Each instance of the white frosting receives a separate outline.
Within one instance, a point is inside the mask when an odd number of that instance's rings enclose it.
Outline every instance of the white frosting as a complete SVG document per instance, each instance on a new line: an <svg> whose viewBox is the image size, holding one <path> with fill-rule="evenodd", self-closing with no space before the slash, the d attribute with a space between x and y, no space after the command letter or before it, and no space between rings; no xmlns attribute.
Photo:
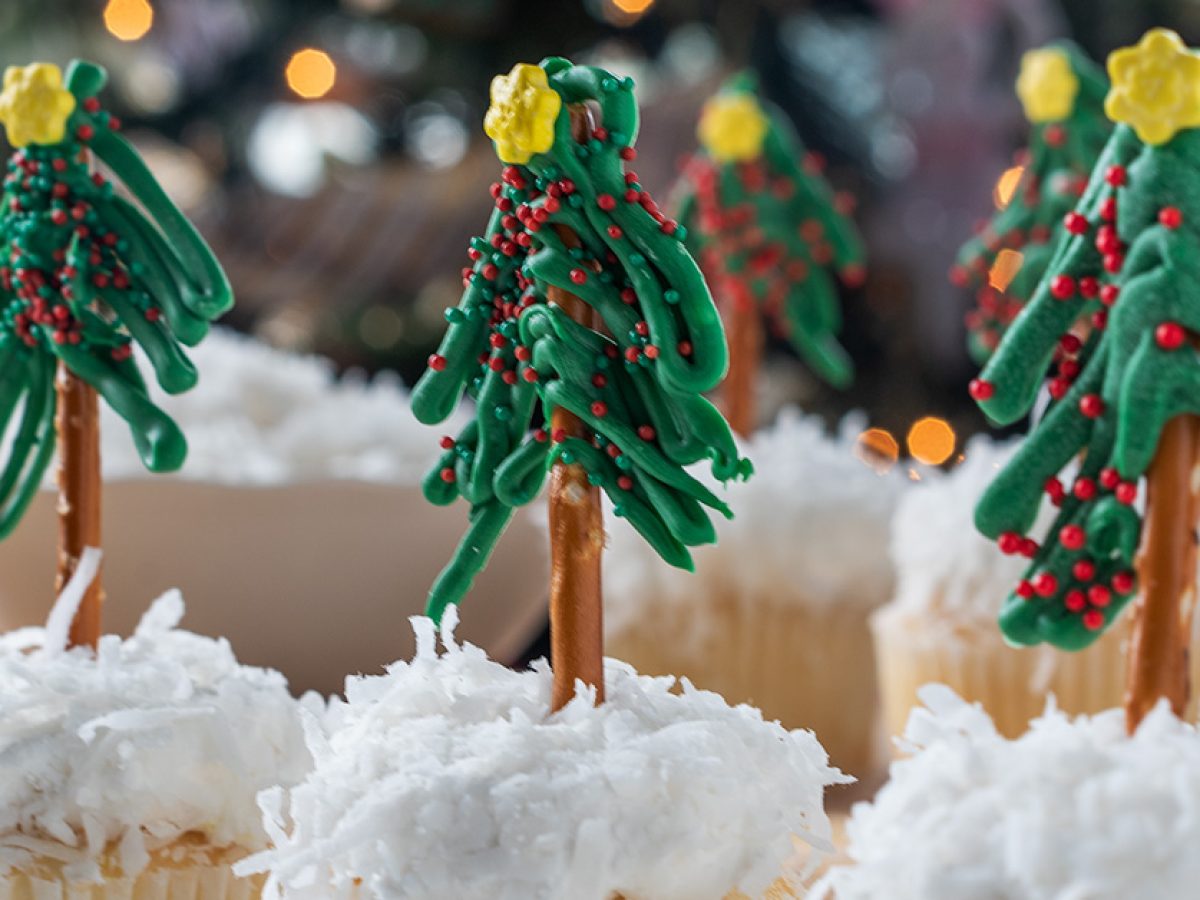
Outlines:
<svg viewBox="0 0 1200 900"><path fill-rule="evenodd" d="M979 621L991 627L1004 599L1010 594L1030 562L1021 555L1006 556L995 543L978 532L974 524L974 509L983 492L1017 448L1019 440L997 443L983 435L971 439L965 450L965 460L947 474L932 470L922 473L922 481L911 488L899 502L892 522L890 551L897 578L895 597L884 613L889 616L937 613L950 619L947 624Z"/></svg>
<svg viewBox="0 0 1200 900"><path fill-rule="evenodd" d="M104 636L95 655L85 649L63 650L62 616L52 616L48 629L31 628L0 635L0 875L42 856L64 861L68 877L98 880L100 855L115 847L118 861L128 875L142 870L149 851L166 845L188 832L200 832L213 847L263 848L266 838L254 798L265 786L299 781L312 763L303 741L298 702L289 695L284 678L277 672L239 665L227 642L178 630L184 604L178 592L169 592L153 604L132 637ZM74 602L68 590L63 602Z"/></svg>
<svg viewBox="0 0 1200 900"><path fill-rule="evenodd" d="M1193 726L1179 722L1164 705L1150 714L1133 737L1126 736L1120 709L1073 720L1051 709L1016 741L998 736L989 716L940 685L929 685L920 695L928 708L914 710L905 736L917 755L892 764L891 779L872 803L857 805L848 824L850 866L836 869L814 890L814 897L841 900L1124 900L1175 900L1196 895L1200 870L1200 737Z"/></svg>
<svg viewBox="0 0 1200 900"><path fill-rule="evenodd" d="M393 374L381 373L369 382L359 374L337 378L331 360L283 352L229 330L217 328L200 345L187 351L200 373L199 385L184 394L168 396L158 387L148 366L144 366L152 399L177 421L189 441L189 454L179 476L189 479L234 484L273 484L328 478L417 484L440 455L439 435L457 430L458 418L437 428L424 427L411 416L407 390ZM104 472L108 479L149 477L132 444L127 425L103 403L102 449Z"/></svg>
<svg viewBox="0 0 1200 900"><path fill-rule="evenodd" d="M260 800L276 848L239 865L238 872L272 870L265 895L312 898L350 897L359 878L363 897L487 900L606 900L617 890L631 899L688 900L719 898L736 886L754 896L781 873L781 866L792 853L791 835L828 850L831 829L823 808L824 787L850 780L828 766L826 754L811 732L787 731L748 706L730 707L720 696L684 684L682 694L672 693L673 678L649 678L614 660L606 661L607 701L598 709L583 695L557 714L548 715L552 672L544 662L518 673L489 660L480 648L454 642L450 615L438 653L432 621L414 618L419 648L412 663L396 663L382 676L349 678L344 702L333 702L325 727L308 729L315 770L290 792L267 791Z"/></svg>
<svg viewBox="0 0 1200 900"><path fill-rule="evenodd" d="M733 589L743 597L825 605L857 604L872 607L887 601L893 586L893 569L886 553L889 519L906 482L900 470L881 474L856 457L854 439L865 426L860 416L847 417L836 437L829 436L820 420L787 409L773 426L756 433L741 449L756 467L752 479L722 487L699 471L694 473L726 500L735 514L731 521L714 512L718 543L693 549L695 575L667 565L626 522L612 520L605 572L608 615L613 632L632 626L646 603L695 604L701 596L715 596L714 591Z"/></svg>

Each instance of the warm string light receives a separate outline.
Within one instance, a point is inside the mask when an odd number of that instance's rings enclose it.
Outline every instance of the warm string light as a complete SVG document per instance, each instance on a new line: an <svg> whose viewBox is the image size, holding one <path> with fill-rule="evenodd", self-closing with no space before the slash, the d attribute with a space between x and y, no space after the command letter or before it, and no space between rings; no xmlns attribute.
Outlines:
<svg viewBox="0 0 1200 900"><path fill-rule="evenodd" d="M997 181L993 191L993 200L997 210L1004 210L1012 200L1024 172L1024 166L1014 166L1002 172Z"/></svg>
<svg viewBox="0 0 1200 900"><path fill-rule="evenodd" d="M887 429L877 428L869 428L857 436L854 451L857 458L881 474L891 469L898 460L900 447L895 437Z"/></svg>
<svg viewBox="0 0 1200 900"><path fill-rule="evenodd" d="M1008 286L1019 271L1023 262L1023 255L1018 251L1006 248L999 251L988 274L989 285L996 290L1002 292L1006 290Z"/></svg>
<svg viewBox="0 0 1200 900"><path fill-rule="evenodd" d="M135 41L143 37L153 25L154 12L148 0L108 0L103 12L103 19L106 29L116 38L123 41Z"/></svg>
<svg viewBox="0 0 1200 900"><path fill-rule="evenodd" d="M329 55L323 51L313 48L305 48L294 53L288 62L285 71L285 78L290 89L299 96L305 99L315 99L325 96L335 84L337 72L335 64Z"/></svg>
<svg viewBox="0 0 1200 900"><path fill-rule="evenodd" d="M956 436L954 430L946 420L933 416L926 416L913 423L908 432L906 439L909 454L918 461L930 465L940 465L953 455L956 445Z"/></svg>

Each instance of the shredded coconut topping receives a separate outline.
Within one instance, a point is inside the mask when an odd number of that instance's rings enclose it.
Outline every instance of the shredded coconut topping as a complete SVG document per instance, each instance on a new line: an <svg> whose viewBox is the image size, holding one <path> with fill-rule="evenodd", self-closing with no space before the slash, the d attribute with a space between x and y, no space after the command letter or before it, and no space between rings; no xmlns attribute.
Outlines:
<svg viewBox="0 0 1200 900"><path fill-rule="evenodd" d="M836 868L812 892L818 900L1087 900L1174 900L1195 895L1200 873L1200 734L1171 714L1165 704L1155 709L1132 737L1126 735L1122 710L1072 720L1052 707L1018 740L1003 739L981 707L968 704L943 685L928 685L920 693L926 708L913 711L904 739L915 756L892 764L891 778L872 803L855 806L848 828L852 865Z"/></svg>
<svg viewBox="0 0 1200 900"><path fill-rule="evenodd" d="M40 857L62 861L68 877L98 881L102 855L113 852L126 875L143 869L150 853L188 834L200 834L214 848L235 846L254 851L265 846L266 839L254 795L269 785L299 781L312 763L303 741L298 702L289 695L284 678L277 672L239 665L227 643L177 629L184 605L178 592L169 592L151 606L132 637L103 636L95 654L85 648L63 649L64 642L46 629L31 628L0 635L0 875L27 866Z"/></svg>
<svg viewBox="0 0 1200 900"><path fill-rule="evenodd" d="M204 342L188 351L201 376L194 390L175 396L166 395L149 376L150 397L175 419L187 436L190 451L179 477L230 484L274 484L326 478L417 484L441 453L437 440L442 431L419 424L411 415L407 390L393 373L380 373L368 382L360 373L337 377L331 360L285 352L226 329L216 328ZM148 477L122 421L105 405L102 411L103 464L107 479ZM453 421L440 427L452 433L457 429Z"/></svg>
<svg viewBox="0 0 1200 900"><path fill-rule="evenodd" d="M810 731L787 731L748 706L730 707L720 696L683 684L683 694L672 693L673 678L649 678L614 660L606 661L607 701L598 708L583 694L556 715L548 714L552 674L545 662L518 673L489 660L481 649L453 641L453 609L444 623L439 654L431 620L413 618L419 646L414 661L394 663L383 676L349 678L344 702L333 702L323 729L314 719L308 732L315 770L292 791L270 790L259 799L276 848L238 865L237 872L271 871L266 893L294 897L346 897L519 900L607 900L613 893L664 900L719 898L736 886L757 897L792 853L791 835L828 851L831 829L823 808L824 787L851 780L827 764L826 754Z"/></svg>
<svg viewBox="0 0 1200 900"><path fill-rule="evenodd" d="M754 464L755 474L749 481L714 490L732 506L733 520L714 515L718 543L693 549L696 575L667 566L625 522L613 521L604 575L611 592L605 609L614 633L633 626L647 602L695 605L698 594L715 597L725 588L749 598L768 596L785 603L791 598L822 605L858 604L872 607L887 601L893 587L893 569L886 552L890 516L907 482L897 470L881 475L856 456L854 440L866 424L861 416L847 416L835 437L828 435L821 421L787 409L773 426L757 433L741 449ZM713 480L697 471L697 476L711 485Z"/></svg>

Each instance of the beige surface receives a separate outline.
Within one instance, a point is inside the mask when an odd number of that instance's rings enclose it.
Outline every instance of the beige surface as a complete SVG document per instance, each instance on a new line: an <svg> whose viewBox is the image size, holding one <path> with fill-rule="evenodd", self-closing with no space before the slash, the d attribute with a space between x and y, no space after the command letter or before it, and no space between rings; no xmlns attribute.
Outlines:
<svg viewBox="0 0 1200 900"><path fill-rule="evenodd" d="M776 601L769 598L743 598L727 593L695 600L694 605L649 605L634 628L608 634L607 654L629 662L644 674L687 676L698 687L719 692L731 703L748 702L762 709L766 719L778 719L785 727L812 729L830 755L831 763L856 777L870 780L884 752L879 732L875 669L866 611L851 605L813 608L799 600Z"/></svg>
<svg viewBox="0 0 1200 900"><path fill-rule="evenodd" d="M994 621L964 626L951 631L942 622L933 627L919 618L888 614L878 616L873 625L879 670L880 690L888 735L902 734L911 709L918 704L917 689L931 681L947 684L968 701L979 702L994 719L999 730L1011 738L1025 732L1029 721L1044 712L1048 695L1053 694L1059 708L1071 714L1093 713L1122 704L1126 678L1125 653L1131 619L1127 615L1087 650L1069 654L1050 647L1015 648L1005 644ZM1200 673L1200 657L1192 653L1193 683Z"/></svg>
<svg viewBox="0 0 1200 900"><path fill-rule="evenodd" d="M385 663L412 655L413 639L407 617L421 613L430 584L453 550L466 524L466 504L441 509L425 502L418 488L331 481L281 487L239 488L161 478L114 483L105 492L105 631L128 634L152 600L170 587L181 588L188 608L183 626L202 633L229 636L241 661L282 669L296 690L338 691L347 673L378 671ZM515 657L542 628L547 570L544 535L530 520L532 513L519 511L490 564L464 603L459 636L482 646L501 661ZM52 598L56 528L52 493L42 492L13 536L0 543L0 630L44 622Z"/></svg>

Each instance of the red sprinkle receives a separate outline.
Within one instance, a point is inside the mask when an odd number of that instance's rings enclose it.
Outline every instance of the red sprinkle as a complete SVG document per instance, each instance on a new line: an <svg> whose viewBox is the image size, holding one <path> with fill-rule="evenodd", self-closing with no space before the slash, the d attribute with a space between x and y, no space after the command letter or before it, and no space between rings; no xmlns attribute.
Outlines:
<svg viewBox="0 0 1200 900"><path fill-rule="evenodd" d="M1168 351L1173 351L1182 346L1186 338L1185 329L1179 323L1172 321L1164 321L1158 325L1155 331L1155 339L1159 347Z"/></svg>
<svg viewBox="0 0 1200 900"><path fill-rule="evenodd" d="M969 393L971 397L977 401L985 401L991 398L995 393L995 387L993 383L980 378L976 378L971 381L969 385Z"/></svg>

